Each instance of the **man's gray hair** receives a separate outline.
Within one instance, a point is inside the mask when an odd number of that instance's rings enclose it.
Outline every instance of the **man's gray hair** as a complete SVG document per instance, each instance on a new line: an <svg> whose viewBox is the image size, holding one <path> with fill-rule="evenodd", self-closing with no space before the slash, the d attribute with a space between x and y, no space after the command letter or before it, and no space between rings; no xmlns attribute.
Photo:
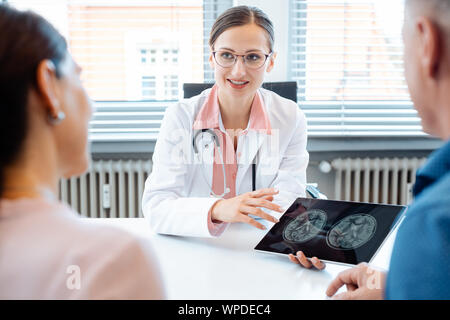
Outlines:
<svg viewBox="0 0 450 320"><path fill-rule="evenodd" d="M422 3L428 5L430 5L436 9L450 9L450 0L406 0L406 2L407 4L412 3Z"/></svg>
<svg viewBox="0 0 450 320"><path fill-rule="evenodd" d="M406 0L406 6L412 9L422 10L425 14L428 12L430 16L439 27L446 33L449 40L447 43L450 47L450 0Z"/></svg>
<svg viewBox="0 0 450 320"><path fill-rule="evenodd" d="M444 23L448 25L450 24L450 0L406 0L406 5L414 7L415 6L420 6L424 9L428 9L430 13L432 13L439 21Z"/></svg>

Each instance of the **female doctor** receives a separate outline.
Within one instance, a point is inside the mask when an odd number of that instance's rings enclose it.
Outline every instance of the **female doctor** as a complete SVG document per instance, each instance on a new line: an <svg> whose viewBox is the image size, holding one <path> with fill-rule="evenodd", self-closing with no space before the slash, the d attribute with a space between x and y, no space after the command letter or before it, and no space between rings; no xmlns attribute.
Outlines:
<svg viewBox="0 0 450 320"><path fill-rule="evenodd" d="M273 51L274 36L272 23L262 11L254 7L238 6L225 11L215 22L211 30L209 42L211 52L209 60L215 76L215 85L197 96L180 101L167 109L153 155L153 170L146 182L143 198L143 213L156 233L208 237L221 235L228 223L243 222L264 230L264 225L254 219L258 217L273 222L298 196L305 196L306 172L309 156L306 150L307 136L305 116L295 103L261 87L265 74L273 69L276 55Z"/></svg>

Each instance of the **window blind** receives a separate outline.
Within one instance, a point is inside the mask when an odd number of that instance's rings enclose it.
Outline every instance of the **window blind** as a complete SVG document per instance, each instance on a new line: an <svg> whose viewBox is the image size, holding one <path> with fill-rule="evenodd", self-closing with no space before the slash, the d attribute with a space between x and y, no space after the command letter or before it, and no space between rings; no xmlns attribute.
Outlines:
<svg viewBox="0 0 450 320"><path fill-rule="evenodd" d="M290 0L290 23L291 27L289 60L290 66L289 78L298 82L298 103L306 115L310 136L424 136L419 119L410 99L403 73L403 49L401 33L404 5L404 1L369 0Z"/></svg>
<svg viewBox="0 0 450 320"><path fill-rule="evenodd" d="M233 6L233 0L207 0L203 2L203 21L204 29L203 27L204 51L204 58L203 56L204 66L203 68L204 72L204 80L203 82L207 83L214 82L214 73L209 64L209 56L210 52L209 43L209 38L210 32L215 21L220 14L229 8Z"/></svg>
<svg viewBox="0 0 450 320"><path fill-rule="evenodd" d="M210 0L34 0L11 0L7 2L19 9L31 9L42 15L54 25L66 38L71 54L83 69L82 80L90 96L94 100L95 110L90 127L90 140L144 140L156 138L163 117L164 111L171 102L183 97L182 86L184 82L210 82L213 78L208 61L209 53L208 36L213 22L220 13L232 5L232 0L222 1Z"/></svg>

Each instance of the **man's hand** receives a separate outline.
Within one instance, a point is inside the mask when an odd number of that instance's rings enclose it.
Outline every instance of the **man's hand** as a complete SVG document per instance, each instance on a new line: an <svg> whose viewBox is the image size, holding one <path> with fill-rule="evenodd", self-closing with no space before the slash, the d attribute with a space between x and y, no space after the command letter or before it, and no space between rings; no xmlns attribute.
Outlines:
<svg viewBox="0 0 450 320"><path fill-rule="evenodd" d="M326 292L327 296L340 300L380 300L384 298L384 292L386 277L386 272L370 268L367 263L362 263L351 269L346 270L340 273L330 284ZM336 295L334 294L345 284L347 287L347 292Z"/></svg>

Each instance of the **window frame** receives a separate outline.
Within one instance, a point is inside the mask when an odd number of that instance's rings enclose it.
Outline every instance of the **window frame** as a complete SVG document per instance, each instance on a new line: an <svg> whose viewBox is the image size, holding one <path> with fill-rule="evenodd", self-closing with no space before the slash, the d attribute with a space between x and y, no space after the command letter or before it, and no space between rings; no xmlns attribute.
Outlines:
<svg viewBox="0 0 450 320"><path fill-rule="evenodd" d="M159 131L152 127L150 131L143 127L139 128L139 122L132 122L143 112L148 115L154 112L147 124L157 122L161 123L165 109L170 105L176 102L175 100L142 100L140 101L95 101L96 111L91 122L89 140L93 142L130 141L155 141ZM274 14L275 18L271 17L275 27L276 35L287 33L287 40L282 42L277 51L277 64L284 66L274 79L270 74L265 81L276 81L291 80L293 77L290 63L293 49L289 44L291 39L292 10L295 2L301 0L288 0L288 5L279 5L276 1L258 0L203 0L204 12L204 55L203 59L204 67L204 82L211 82L214 78L213 72L209 66L209 47L208 42L209 32L214 21L220 12L232 5L238 5L242 4L259 6L272 17L272 12L282 10L281 14ZM310 105L306 102L299 100L298 105L306 113L309 129L309 137L318 140L340 138L346 139L351 138L378 138L383 139L387 137L412 138L421 139L428 136L420 129L408 130L401 132L388 131L382 132L369 131L363 132L349 132L346 128L346 122L341 122L341 130L330 131L318 129L310 130L320 125L322 118L328 117L325 111L321 116L317 116L320 110L317 106ZM113 113L120 114L116 117L122 121L119 126L125 126L129 120L129 132L120 130L115 132L111 129L108 133L101 133L95 129L102 129L102 125L106 126L105 121ZM299 95L304 94L305 80L297 80ZM405 102L401 109L407 109L413 112L412 103ZM390 107L389 102L379 103L379 107L385 109ZM416 116L414 119L416 128L420 120ZM330 101L322 103L323 109ZM288 15L289 19L280 20ZM330 109L335 113L338 108ZM130 103L134 109L129 109ZM143 129L140 134L138 129ZM359 101L362 105L365 101ZM9 1L1 0L6 3Z"/></svg>
<svg viewBox="0 0 450 320"><path fill-rule="evenodd" d="M308 123L310 137L410 137L424 137L428 135L422 129L420 120L410 100L388 100L384 101L362 100L311 101L305 100L307 82L306 75L306 60L301 60L304 71L294 75L294 56L305 57L307 53L306 40L307 27L305 23L306 12L295 12L296 9L307 5L308 0L289 0L290 4L289 24L291 30L295 27L306 27L300 30L299 40L295 43L293 31L289 36L290 43L288 55L290 64L288 68L288 79L297 81L298 87L298 105L305 113ZM375 112L380 111L381 116L370 115L370 111ZM398 128L394 128L393 121Z"/></svg>

